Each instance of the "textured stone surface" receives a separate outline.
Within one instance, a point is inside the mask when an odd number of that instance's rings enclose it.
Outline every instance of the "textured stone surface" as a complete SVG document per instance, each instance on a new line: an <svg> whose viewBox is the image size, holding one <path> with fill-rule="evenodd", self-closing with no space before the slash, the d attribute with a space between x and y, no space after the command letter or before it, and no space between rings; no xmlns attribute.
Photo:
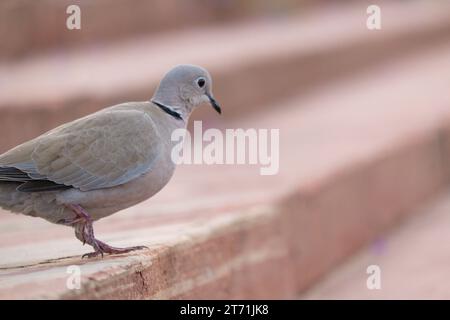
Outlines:
<svg viewBox="0 0 450 320"><path fill-rule="evenodd" d="M258 167L236 166L181 166L168 186L153 199L99 222L96 229L98 237L116 246L146 244L150 249L131 254L92 260L81 260L79 255L88 251L74 238L70 229L30 218L2 213L0 217L0 298L289 298L308 288L333 267L433 195L448 183L450 98L447 93L450 79L449 45L442 45L367 72L358 74L323 88L320 94L293 98L263 113L227 123L226 127L280 128L281 150L280 174L275 176L258 176ZM80 265L82 272L82 290L67 290L66 285L68 265Z"/></svg>

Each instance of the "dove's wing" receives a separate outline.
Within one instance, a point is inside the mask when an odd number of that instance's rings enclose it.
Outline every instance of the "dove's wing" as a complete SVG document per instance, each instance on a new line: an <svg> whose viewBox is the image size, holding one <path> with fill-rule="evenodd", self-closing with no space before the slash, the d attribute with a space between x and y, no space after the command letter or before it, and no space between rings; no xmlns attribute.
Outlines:
<svg viewBox="0 0 450 320"><path fill-rule="evenodd" d="M94 114L59 127L37 138L15 148L0 156L0 181L9 181L24 182L34 180L52 182L56 184L75 187L85 191L116 186L126 183L151 170L154 163L161 153L162 143L153 120L145 112L134 110L114 110Z"/></svg>

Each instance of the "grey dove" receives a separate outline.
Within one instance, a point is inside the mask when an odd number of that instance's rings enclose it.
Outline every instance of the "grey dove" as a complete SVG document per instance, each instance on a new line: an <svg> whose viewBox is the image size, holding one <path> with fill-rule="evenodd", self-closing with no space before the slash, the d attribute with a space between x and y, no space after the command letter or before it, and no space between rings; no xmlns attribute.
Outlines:
<svg viewBox="0 0 450 320"><path fill-rule="evenodd" d="M90 257L99 255L129 252L144 247L115 248L95 238L93 226L93 222L152 197L168 183L175 169L175 165L171 158L172 147L179 142L170 140L173 130L186 127L190 115L194 108L204 102L210 103L218 113L222 112L212 93L212 82L210 74L203 68L191 65L181 65L173 68L164 76L150 101L123 103L109 107L74 121L62 125L34 139L24 143L0 155L0 207L10 211L44 219L50 222L74 227L76 238L94 248L94 252L84 255Z"/></svg>

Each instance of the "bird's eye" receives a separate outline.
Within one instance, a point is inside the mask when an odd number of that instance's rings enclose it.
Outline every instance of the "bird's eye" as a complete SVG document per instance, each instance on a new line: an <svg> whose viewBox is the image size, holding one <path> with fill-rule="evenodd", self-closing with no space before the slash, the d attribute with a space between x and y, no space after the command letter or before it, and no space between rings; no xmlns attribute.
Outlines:
<svg viewBox="0 0 450 320"><path fill-rule="evenodd" d="M201 88L203 88L206 82L207 81L203 78L199 78L198 80L197 78L197 82L196 80L198 86Z"/></svg>

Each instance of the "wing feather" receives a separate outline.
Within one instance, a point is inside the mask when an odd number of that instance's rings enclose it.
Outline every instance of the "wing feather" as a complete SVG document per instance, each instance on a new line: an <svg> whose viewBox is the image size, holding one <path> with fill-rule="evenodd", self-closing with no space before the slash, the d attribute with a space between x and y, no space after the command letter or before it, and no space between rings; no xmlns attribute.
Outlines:
<svg viewBox="0 0 450 320"><path fill-rule="evenodd" d="M58 184L75 187L85 191L116 186L130 181L150 170L161 152L162 144L160 137L153 121L146 113L136 110L126 110L121 109L106 112L102 112L80 119L57 128L37 138L15 148L0 156L0 168L11 168L0 171L0 179L15 178L24 181L33 180L47 180Z"/></svg>

